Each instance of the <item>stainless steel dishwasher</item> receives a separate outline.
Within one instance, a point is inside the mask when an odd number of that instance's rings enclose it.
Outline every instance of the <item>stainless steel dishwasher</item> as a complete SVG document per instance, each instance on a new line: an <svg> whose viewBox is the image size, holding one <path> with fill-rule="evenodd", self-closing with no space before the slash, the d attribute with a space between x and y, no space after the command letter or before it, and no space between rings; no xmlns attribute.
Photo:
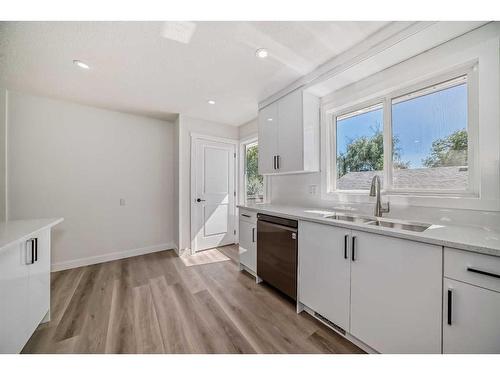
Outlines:
<svg viewBox="0 0 500 375"><path fill-rule="evenodd" d="M287 219L263 214L257 214L257 274L261 279L290 297L296 301L297 296L297 230L298 224L296 220Z"/></svg>

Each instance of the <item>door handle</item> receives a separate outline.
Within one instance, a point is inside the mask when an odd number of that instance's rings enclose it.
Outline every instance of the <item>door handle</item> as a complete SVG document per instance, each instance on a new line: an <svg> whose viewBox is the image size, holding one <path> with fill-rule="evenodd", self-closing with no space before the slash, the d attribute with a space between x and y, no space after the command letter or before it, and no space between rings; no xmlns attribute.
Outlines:
<svg viewBox="0 0 500 375"><path fill-rule="evenodd" d="M356 236L353 236L352 239L352 243L351 256L351 260L354 261L355 261L355 244Z"/></svg>
<svg viewBox="0 0 500 375"><path fill-rule="evenodd" d="M206 201L203 199L197 198L196 201L199 202Z"/></svg>
<svg viewBox="0 0 500 375"><path fill-rule="evenodd" d="M26 264L33 264L35 261L35 243L33 238L26 241Z"/></svg>
<svg viewBox="0 0 500 375"><path fill-rule="evenodd" d="M252 230L252 242L255 242L255 227L253 227Z"/></svg>
<svg viewBox="0 0 500 375"><path fill-rule="evenodd" d="M345 234L344 239L344 259L348 259L347 248L348 239L349 235L347 234Z"/></svg>

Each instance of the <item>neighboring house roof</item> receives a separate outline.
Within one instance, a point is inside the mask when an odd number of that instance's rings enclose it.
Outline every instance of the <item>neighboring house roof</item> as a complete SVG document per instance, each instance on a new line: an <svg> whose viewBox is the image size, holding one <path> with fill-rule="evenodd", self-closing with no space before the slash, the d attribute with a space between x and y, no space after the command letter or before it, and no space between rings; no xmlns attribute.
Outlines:
<svg viewBox="0 0 500 375"><path fill-rule="evenodd" d="M425 189L433 190L438 189L460 189L467 186L468 178L468 168L465 166L457 166L455 167L442 167L428 168L406 169L400 169L394 170L393 174L394 186L398 188ZM350 172L340 178L337 182L337 188L341 190L369 190L372 178L377 174L383 181L383 171L365 171L363 172Z"/></svg>

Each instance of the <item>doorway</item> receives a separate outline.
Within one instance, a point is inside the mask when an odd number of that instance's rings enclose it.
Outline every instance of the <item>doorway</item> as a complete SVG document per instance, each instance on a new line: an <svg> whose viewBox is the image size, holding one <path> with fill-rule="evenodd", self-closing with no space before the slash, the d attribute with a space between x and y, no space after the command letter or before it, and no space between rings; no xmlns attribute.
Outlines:
<svg viewBox="0 0 500 375"><path fill-rule="evenodd" d="M191 134L191 249L193 253L199 251L235 243L236 239L235 211L236 195L236 184L235 180L236 174L236 151L237 141L233 140Z"/></svg>

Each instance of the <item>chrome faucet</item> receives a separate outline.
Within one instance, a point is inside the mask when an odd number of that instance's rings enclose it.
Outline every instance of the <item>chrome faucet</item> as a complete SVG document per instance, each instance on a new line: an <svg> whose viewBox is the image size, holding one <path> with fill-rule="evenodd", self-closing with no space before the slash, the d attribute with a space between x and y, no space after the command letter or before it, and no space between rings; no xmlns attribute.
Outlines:
<svg viewBox="0 0 500 375"><path fill-rule="evenodd" d="M378 175L375 175L372 180L371 184L370 193L371 198L376 196L376 202L374 210L374 216L378 217L382 217L382 213L386 213L390 211L389 201L384 209L382 202L381 204L381 194L380 196L381 184L380 179Z"/></svg>

